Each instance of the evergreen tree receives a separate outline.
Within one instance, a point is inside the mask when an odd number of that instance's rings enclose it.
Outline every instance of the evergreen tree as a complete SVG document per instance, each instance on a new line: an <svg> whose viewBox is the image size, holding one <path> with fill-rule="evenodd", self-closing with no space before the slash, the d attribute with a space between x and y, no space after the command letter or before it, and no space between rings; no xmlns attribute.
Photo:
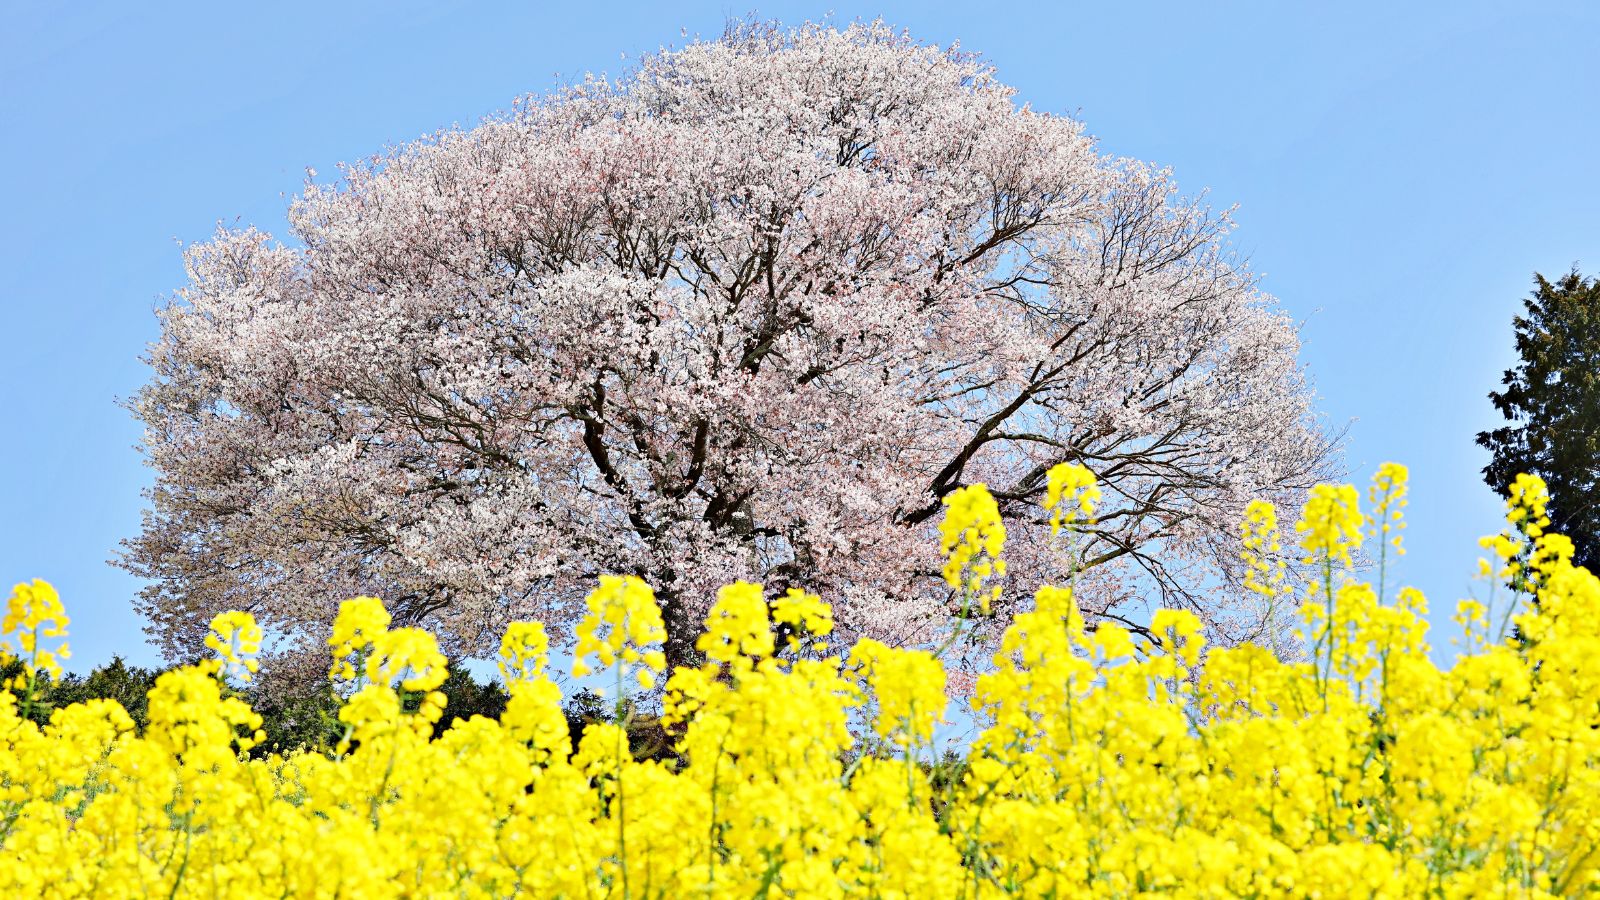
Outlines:
<svg viewBox="0 0 1600 900"><path fill-rule="evenodd" d="M1575 562L1593 569L1600 560L1600 279L1585 279L1575 269L1553 283L1536 273L1534 290L1524 302L1525 313L1514 319L1516 348L1522 363L1504 374L1502 391L1489 393L1490 399L1510 424L1478 435L1477 442L1494 455L1484 470L1485 481L1505 497L1517 473L1533 473L1545 479L1550 492L1549 514L1553 529L1570 537L1576 548Z"/></svg>

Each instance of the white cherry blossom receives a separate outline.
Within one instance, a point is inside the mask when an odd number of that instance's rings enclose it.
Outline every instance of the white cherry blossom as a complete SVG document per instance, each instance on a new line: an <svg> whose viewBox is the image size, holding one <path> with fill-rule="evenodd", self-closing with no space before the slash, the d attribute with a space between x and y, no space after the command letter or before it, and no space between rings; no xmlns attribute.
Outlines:
<svg viewBox="0 0 1600 900"><path fill-rule="evenodd" d="M1198 610L1225 640L1260 626L1260 612L1232 590L1235 524L1250 498L1287 499L1327 474L1330 445L1313 414L1294 326L1225 244L1229 218L1179 194L1168 171L1101 153L1078 121L1022 107L982 60L874 25L734 28L722 39L655 54L621 80L590 79L467 130L448 130L344 169L335 184L309 184L292 208L293 246L247 229L187 249L188 283L162 311L162 334L148 356L155 376L133 403L157 477L142 533L128 542L122 564L152 581L141 603L169 654L187 654L217 610L244 608L309 646L346 596L380 594L402 622L427 624L463 652L481 651L509 619L540 617L560 630L599 573L637 573L659 590L679 659L719 585L739 578L820 592L848 631L898 642L927 641L951 612L932 536L945 494L984 481L1010 518L1012 570L1054 579L1068 563L1039 510L1048 466L1082 462L1103 480L1103 514L1074 540L1085 612L1115 615L1151 592ZM1034 584L1016 582L1006 596L1026 598Z"/></svg>

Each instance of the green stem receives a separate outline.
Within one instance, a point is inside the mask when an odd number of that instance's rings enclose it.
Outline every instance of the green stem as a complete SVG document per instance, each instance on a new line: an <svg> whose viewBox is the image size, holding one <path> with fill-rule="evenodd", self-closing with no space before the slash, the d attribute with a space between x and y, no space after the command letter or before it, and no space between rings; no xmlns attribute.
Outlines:
<svg viewBox="0 0 1600 900"><path fill-rule="evenodd" d="M624 900L630 900L631 891L627 859L625 832L626 808L625 804L624 773L625 763L622 755L630 750L627 745L627 730L631 720L631 711L626 708L623 691L623 675L624 663L619 659L616 664L617 716L620 726L618 735L617 762L617 802L618 858L624 890Z"/></svg>

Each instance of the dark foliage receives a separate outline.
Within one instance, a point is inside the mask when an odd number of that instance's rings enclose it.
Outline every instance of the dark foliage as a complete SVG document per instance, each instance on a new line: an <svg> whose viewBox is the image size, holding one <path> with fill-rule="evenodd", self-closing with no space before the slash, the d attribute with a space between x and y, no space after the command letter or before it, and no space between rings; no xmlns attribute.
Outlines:
<svg viewBox="0 0 1600 900"><path fill-rule="evenodd" d="M68 673L58 682L42 681L35 692L30 717L40 725L46 724L53 710L91 699L113 699L119 702L141 730L147 725L147 694L161 671L130 666L119 656L86 674ZM9 680L22 672L22 661L14 659L0 669L0 679Z"/></svg>
<svg viewBox="0 0 1600 900"><path fill-rule="evenodd" d="M266 740L252 752L258 756L307 748L330 753L344 733L338 718L339 704L326 682L300 691L268 695L246 690L238 693L262 716ZM118 657L84 675L69 673L58 682L43 681L35 693L30 717L40 725L48 723L52 710L96 698L114 699L122 705L141 732L148 726L147 693L166 669L135 668ZM478 682L461 664L452 661L441 689L448 699L445 714L434 728L436 737L458 720L479 716L499 720L509 697L499 681ZM672 759L674 739L654 716L634 711L629 723L630 741L637 759ZM610 721L617 712L614 707L586 689L572 696L565 709L574 748L581 738L583 726L593 722ZM0 678L8 679L21 672L21 662L15 660L0 668Z"/></svg>
<svg viewBox="0 0 1600 900"><path fill-rule="evenodd" d="M1515 341L1521 364L1505 372L1502 390L1488 396L1510 424L1478 435L1476 441L1494 455L1483 474L1487 483L1505 497L1517 473L1535 474L1546 480L1550 493L1549 513L1554 530L1571 538L1576 548L1575 562L1593 569L1600 563L1600 279L1586 279L1575 270L1554 282L1536 274L1534 291L1524 302L1525 312L1514 319Z"/></svg>

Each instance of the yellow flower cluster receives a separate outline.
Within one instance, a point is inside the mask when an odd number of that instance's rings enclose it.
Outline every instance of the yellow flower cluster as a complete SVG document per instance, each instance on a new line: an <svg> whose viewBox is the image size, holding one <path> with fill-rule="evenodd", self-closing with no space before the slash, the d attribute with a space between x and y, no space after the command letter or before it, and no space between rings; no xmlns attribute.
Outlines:
<svg viewBox="0 0 1600 900"><path fill-rule="evenodd" d="M874 699L877 707L873 729L878 737L896 746L920 746L932 741L936 721L942 719L948 700L946 692L946 673L936 658L924 652L895 648L872 639L862 639L851 650L849 662L859 667L868 695Z"/></svg>
<svg viewBox="0 0 1600 900"><path fill-rule="evenodd" d="M1525 593L1461 605L1457 616L1472 625L1463 654L1446 670L1429 657L1422 596L1410 588L1387 598L1351 565L1365 520L1354 488L1316 490L1301 519L1301 546L1325 577L1314 594L1275 575L1276 513L1253 505L1243 533L1256 536L1256 580L1284 597L1300 594L1315 650L1306 661L1284 661L1262 646L1208 647L1201 621L1186 611L1158 611L1142 632L1084 619L1069 588L1044 586L1007 627L973 697L979 729L957 762L939 758L933 731L945 708L945 670L928 650L863 641L841 657L804 653L834 627L826 603L799 592L769 599L758 584L734 584L721 591L699 645L705 662L670 673L659 717L675 745L670 760L634 758L626 719L589 725L572 748L542 626L520 622L507 629L499 660L512 699L499 722L474 716L431 738L431 702L445 663L425 631L392 628L381 603L364 597L345 604L329 638L349 735L338 753L250 756L255 718L227 686L221 666L200 664L163 675L150 697L150 726L141 734L116 702L99 700L52 711L48 725L34 725L11 693L0 693L0 897L539 897L594 898L873 897L902 898L1578 896L1600 894L1600 579L1571 563L1570 543L1543 531L1542 486L1530 478L1512 499L1506 535ZM659 672L660 617L648 587L630 578L604 579L579 630L579 663ZM969 549L953 585L966 590L974 561L998 558L993 501L971 491L951 504L946 550ZM241 668L258 640L247 615L216 622L214 654ZM1393 525L1405 474L1380 477L1372 523ZM35 603L33 586L6 628L38 630L60 608Z"/></svg>
<svg viewBox="0 0 1600 900"><path fill-rule="evenodd" d="M342 602L328 641L334 660L330 673L338 693L346 700L338 714L346 729L338 747L341 755L349 750L352 742L367 743L405 728L419 735L427 735L442 716L447 697L438 689L447 677L448 662L440 650L434 635L424 629L409 627L390 629L392 618L378 598L360 597Z"/></svg>
<svg viewBox="0 0 1600 900"><path fill-rule="evenodd" d="M1005 561L999 557L1004 548L1006 535L996 502L983 483L957 489L944 498L945 516L941 523L941 552L946 560L942 574L947 584L960 593L962 614L968 612L972 600L977 600L983 613L987 615L992 601L1000 593L1000 586L984 586L990 578L1005 575Z"/></svg>
<svg viewBox="0 0 1600 900"><path fill-rule="evenodd" d="M573 675L581 677L593 671L590 661L603 670L618 664L619 680L624 666L633 666L640 685L648 689L654 685L655 674L665 670L665 654L659 649L648 649L664 642L667 636L664 623L652 589L636 576L600 576L600 586L586 597L588 613L576 629L577 639Z"/></svg>
<svg viewBox="0 0 1600 900"><path fill-rule="evenodd" d="M205 646L217 654L216 664L218 671L228 675L234 675L243 681L250 681L259 668L255 656L259 653L263 637L262 629L248 612L230 611L216 616L210 624L210 631L204 641Z"/></svg>
<svg viewBox="0 0 1600 900"><path fill-rule="evenodd" d="M799 651L803 642L803 636L808 635L821 639L832 633L833 627L831 606L822 601L820 597L797 588L790 588L783 597L776 599L772 605L772 616L774 624L784 628L786 646L792 651ZM811 645L811 649L818 653L827 651L827 643L818 640Z"/></svg>
<svg viewBox="0 0 1600 900"><path fill-rule="evenodd" d="M1287 575L1287 563L1280 555L1281 547L1276 510L1271 503L1255 499L1247 505L1244 519L1240 525L1241 545L1241 558L1245 565L1244 586L1249 590L1269 599L1275 597L1282 591Z"/></svg>
<svg viewBox="0 0 1600 900"><path fill-rule="evenodd" d="M1547 487L1540 478L1520 473L1513 481L1506 503L1507 527L1498 534L1480 539L1480 546L1494 553L1498 565L1493 565L1487 560L1480 560L1480 574L1507 582L1514 591L1534 592L1549 571L1563 559L1571 559L1573 547L1567 536L1545 532L1551 522L1546 512L1549 500Z"/></svg>
<svg viewBox="0 0 1600 900"><path fill-rule="evenodd" d="M145 738L177 756L208 765L248 750L265 738L260 731L261 719L242 699L225 695L224 686L213 675L216 669L208 664L177 668L162 674L148 694L149 723Z"/></svg>
<svg viewBox="0 0 1600 900"><path fill-rule="evenodd" d="M507 684L534 680L542 675L548 661L549 636L541 622L512 622L503 633L498 663L498 668L503 681Z"/></svg>
<svg viewBox="0 0 1600 900"><path fill-rule="evenodd" d="M775 647L768 607L761 586L741 581L722 588L707 617L705 631L696 642L696 648L711 662L729 666L747 668L773 654Z"/></svg>
<svg viewBox="0 0 1600 900"><path fill-rule="evenodd" d="M1065 523L1073 521L1092 521L1096 505L1101 497L1101 490L1093 473L1085 467L1077 464L1059 463L1046 472L1047 488L1044 506L1051 514L1052 534L1058 534Z"/></svg>
<svg viewBox="0 0 1600 900"><path fill-rule="evenodd" d="M351 681L357 677L358 666L376 636L387 630L392 620L380 599L373 597L358 597L344 601L334 623L328 643L332 649L333 664L329 676L336 680Z"/></svg>
<svg viewBox="0 0 1600 900"><path fill-rule="evenodd" d="M0 623L0 634L16 637L0 641L0 663L19 657L23 671L7 687L31 693L40 673L56 679L61 676L60 660L71 658L65 641L54 649L45 649L40 639L66 636L70 620L55 588L47 582L36 579L31 583L20 583L15 586L7 604L6 613Z"/></svg>
<svg viewBox="0 0 1600 900"><path fill-rule="evenodd" d="M1384 550L1391 548L1399 555L1404 555L1404 549L1400 532L1404 529L1403 510L1408 504L1409 472L1406 466L1397 463L1387 462L1381 465L1369 489L1368 494L1372 509L1367 518L1371 538L1378 540Z"/></svg>
<svg viewBox="0 0 1600 900"><path fill-rule="evenodd" d="M1313 488L1296 529L1301 536L1300 545L1307 555L1306 562L1330 565L1350 565L1352 551L1361 544L1364 519L1359 509L1359 494L1353 485L1318 485Z"/></svg>

